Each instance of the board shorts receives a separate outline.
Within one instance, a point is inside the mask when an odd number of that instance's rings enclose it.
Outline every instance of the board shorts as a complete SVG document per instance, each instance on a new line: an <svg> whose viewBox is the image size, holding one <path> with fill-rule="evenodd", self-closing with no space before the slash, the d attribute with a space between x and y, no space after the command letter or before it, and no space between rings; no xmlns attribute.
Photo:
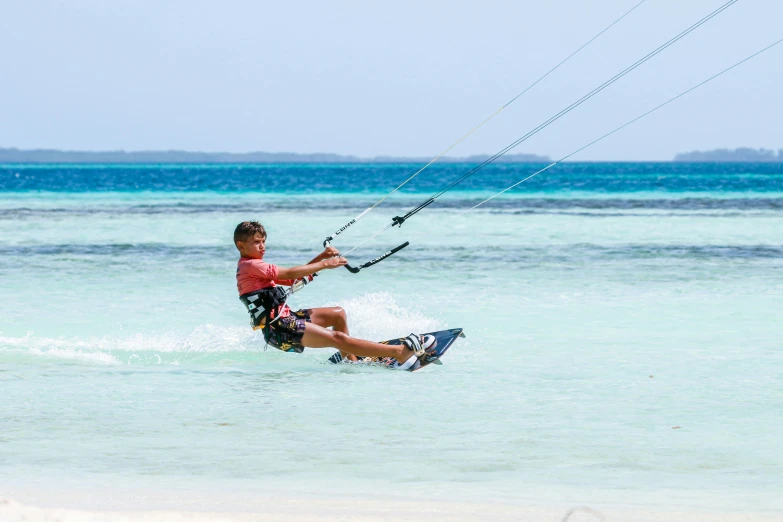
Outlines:
<svg viewBox="0 0 783 522"><path fill-rule="evenodd" d="M303 353L304 347L301 343L305 330L305 324L311 322L311 309L302 309L297 311L291 311L290 315L279 319L271 324L269 328L264 328L264 336L267 344L285 352Z"/></svg>

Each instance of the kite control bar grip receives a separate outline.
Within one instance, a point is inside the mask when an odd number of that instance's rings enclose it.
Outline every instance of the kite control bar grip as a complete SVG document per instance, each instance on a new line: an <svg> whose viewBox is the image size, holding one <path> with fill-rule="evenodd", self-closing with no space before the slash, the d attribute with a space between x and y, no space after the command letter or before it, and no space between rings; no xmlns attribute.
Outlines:
<svg viewBox="0 0 783 522"><path fill-rule="evenodd" d="M394 248L380 256L373 259L368 262L363 264L356 267L346 264L345 266L351 273L355 274L360 272L364 268L366 268L378 263L383 260L387 258L406 247L409 246L409 242L406 242Z"/></svg>

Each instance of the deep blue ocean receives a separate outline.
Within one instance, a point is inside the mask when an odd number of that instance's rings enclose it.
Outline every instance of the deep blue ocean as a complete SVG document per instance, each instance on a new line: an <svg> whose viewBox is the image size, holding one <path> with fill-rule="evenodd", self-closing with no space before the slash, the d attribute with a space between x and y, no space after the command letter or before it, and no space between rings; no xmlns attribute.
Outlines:
<svg viewBox="0 0 783 522"><path fill-rule="evenodd" d="M351 164L345 165L319 164L282 164L278 165L0 165L0 192L28 191L75 192L179 191L252 192L296 194L341 193L355 194L388 192L421 167L416 164ZM603 194L631 192L695 193L747 192L766 193L783 191L783 163L745 164L633 163L565 163L517 187L514 192L519 194L545 192L581 191ZM545 164L494 164L486 167L456 187L455 192L498 191L541 169ZM405 194L428 194L436 192L471 169L473 164L435 164L400 190Z"/></svg>

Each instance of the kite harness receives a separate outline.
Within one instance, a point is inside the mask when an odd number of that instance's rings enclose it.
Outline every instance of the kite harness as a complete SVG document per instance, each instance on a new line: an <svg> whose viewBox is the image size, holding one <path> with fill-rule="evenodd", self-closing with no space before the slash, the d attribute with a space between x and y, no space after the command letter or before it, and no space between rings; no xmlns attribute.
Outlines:
<svg viewBox="0 0 783 522"><path fill-rule="evenodd" d="M241 295L239 298L246 307L250 316L251 325L254 330L263 329L266 336L268 334L268 330L275 319L272 318L273 313L284 306L289 295L285 288L277 286L262 289L249 293Z"/></svg>
<svg viewBox="0 0 783 522"><path fill-rule="evenodd" d="M256 330L260 329L263 331L265 338L269 337L270 329L271 325L280 318L289 297L313 280L318 274L298 279L287 289L281 286L268 287L241 295L239 299L246 307L250 316L250 322L253 329Z"/></svg>

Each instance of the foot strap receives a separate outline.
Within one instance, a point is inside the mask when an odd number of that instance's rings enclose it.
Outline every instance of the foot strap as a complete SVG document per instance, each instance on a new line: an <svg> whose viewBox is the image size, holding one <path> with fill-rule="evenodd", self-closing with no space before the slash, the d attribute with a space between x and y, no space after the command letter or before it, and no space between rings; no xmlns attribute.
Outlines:
<svg viewBox="0 0 783 522"><path fill-rule="evenodd" d="M408 348L410 348L415 354L420 355L423 353L423 348L421 344L421 341L418 335L414 334L411 334L405 338L404 341Z"/></svg>

